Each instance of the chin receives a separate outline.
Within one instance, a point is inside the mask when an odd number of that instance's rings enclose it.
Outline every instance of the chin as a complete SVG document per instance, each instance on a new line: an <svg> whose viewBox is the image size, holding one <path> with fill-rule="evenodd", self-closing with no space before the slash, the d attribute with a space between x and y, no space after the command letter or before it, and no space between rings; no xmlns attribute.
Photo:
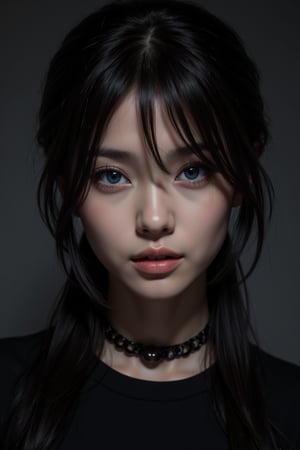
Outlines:
<svg viewBox="0 0 300 450"><path fill-rule="evenodd" d="M171 300L182 295L186 294L188 289L192 282L181 283L177 283L171 278L165 278L157 279L158 278L150 280L144 280L143 286L140 286L138 282L133 287L128 286L128 290L132 292L133 295L150 301L161 300Z"/></svg>

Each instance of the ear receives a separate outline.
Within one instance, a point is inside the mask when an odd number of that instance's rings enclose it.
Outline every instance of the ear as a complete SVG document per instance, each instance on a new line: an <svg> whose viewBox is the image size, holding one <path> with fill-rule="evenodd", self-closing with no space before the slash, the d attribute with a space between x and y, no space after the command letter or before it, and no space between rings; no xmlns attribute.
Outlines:
<svg viewBox="0 0 300 450"><path fill-rule="evenodd" d="M58 189L61 195L63 196L64 192L64 180L62 176L58 176L56 179L56 184L57 182Z"/></svg>
<svg viewBox="0 0 300 450"><path fill-rule="evenodd" d="M243 197L242 193L236 190L235 190L233 194L232 200L232 204L230 205L234 208L235 207L239 207L241 205L243 198Z"/></svg>
<svg viewBox="0 0 300 450"><path fill-rule="evenodd" d="M262 153L263 147L261 143L256 141L256 142L253 143L253 148L255 156L258 158L260 157Z"/></svg>
<svg viewBox="0 0 300 450"><path fill-rule="evenodd" d="M241 204L243 199L243 195L239 191L235 191L233 195L232 203L232 207L239 207ZM263 147L261 143L257 141L256 140L253 144L253 148L254 154L258 159L261 156ZM252 180L250 176L249 177L249 182L252 183Z"/></svg>
<svg viewBox="0 0 300 450"><path fill-rule="evenodd" d="M64 180L62 176L58 176L56 180L56 181L58 188L59 191L62 197L64 197L64 189L65 191L64 184ZM76 217L80 217L76 210L73 214Z"/></svg>

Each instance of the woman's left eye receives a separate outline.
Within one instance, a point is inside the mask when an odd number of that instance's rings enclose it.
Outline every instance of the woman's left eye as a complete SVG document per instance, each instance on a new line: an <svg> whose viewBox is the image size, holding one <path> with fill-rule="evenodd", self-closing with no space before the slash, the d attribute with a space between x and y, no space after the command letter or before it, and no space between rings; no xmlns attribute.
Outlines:
<svg viewBox="0 0 300 450"><path fill-rule="evenodd" d="M207 169L203 167L204 166L197 164L193 164L195 165L190 165L180 172L180 174L177 178L177 180L186 181L191 183L195 183L200 182L206 179L207 177Z"/></svg>

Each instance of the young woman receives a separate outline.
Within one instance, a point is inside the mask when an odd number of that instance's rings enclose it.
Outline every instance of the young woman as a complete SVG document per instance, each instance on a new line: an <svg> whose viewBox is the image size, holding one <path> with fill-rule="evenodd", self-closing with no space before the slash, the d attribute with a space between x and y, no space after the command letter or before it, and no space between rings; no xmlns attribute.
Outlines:
<svg viewBox="0 0 300 450"><path fill-rule="evenodd" d="M51 62L41 104L38 142L45 152L45 165L38 191L39 206L43 217L56 241L58 255L67 273L67 280L47 330L26 337L2 339L0 343L1 371L1 448L7 450L148 449L263 450L300 449L300 368L262 352L251 330L247 306L246 276L254 269L262 248L266 220L271 211L272 185L259 160L269 138L256 66L249 58L238 36L224 23L197 5L178 1L129 1L107 5L87 18L69 33ZM243 271L240 262L241 253L255 233L256 239L253 262Z"/></svg>

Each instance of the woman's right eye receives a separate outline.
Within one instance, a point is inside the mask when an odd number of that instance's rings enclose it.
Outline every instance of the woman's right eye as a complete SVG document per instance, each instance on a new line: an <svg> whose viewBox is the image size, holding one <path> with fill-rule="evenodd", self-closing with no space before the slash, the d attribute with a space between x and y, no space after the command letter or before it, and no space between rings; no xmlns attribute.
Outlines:
<svg viewBox="0 0 300 450"><path fill-rule="evenodd" d="M110 189L116 187L122 186L130 183L128 179L118 170L114 168L101 168L103 169L98 169L95 171L94 178L95 183L101 188L101 187L105 189L106 188Z"/></svg>

